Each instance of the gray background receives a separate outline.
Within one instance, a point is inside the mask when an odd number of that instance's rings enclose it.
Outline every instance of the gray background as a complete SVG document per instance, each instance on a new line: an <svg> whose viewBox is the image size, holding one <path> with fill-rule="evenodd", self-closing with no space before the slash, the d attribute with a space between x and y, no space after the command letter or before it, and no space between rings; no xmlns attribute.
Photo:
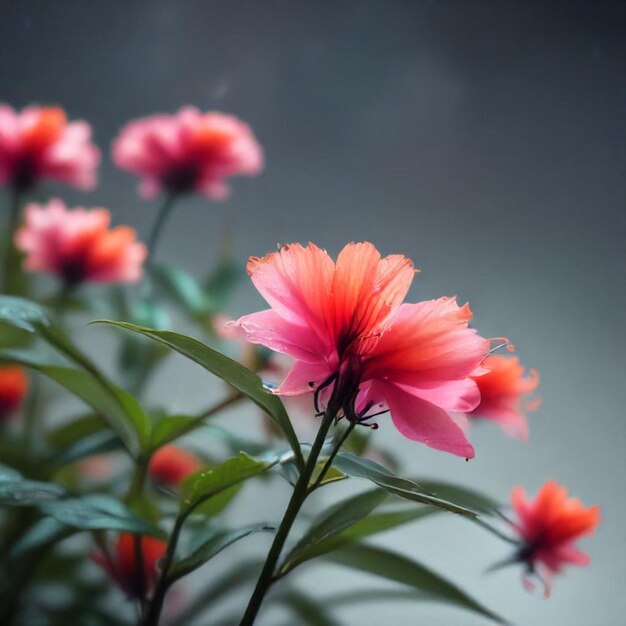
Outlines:
<svg viewBox="0 0 626 626"><path fill-rule="evenodd" d="M585 503L603 506L603 523L596 537L582 542L593 558L589 571L571 570L557 581L550 601L522 590L517 569L483 577L485 566L505 555L507 547L462 520L441 517L382 537L379 541L430 564L518 624L613 626L626 613L625 582L624 481L626 466L624 291L624 4L616 2L242 2L184 2L6 1L0 2L0 100L19 106L32 102L58 103L94 124L96 141L105 149L125 119L190 104L233 112L251 123L266 151L267 167L260 179L236 181L231 199L219 205L197 199L184 201L165 237L159 255L199 275L213 262L224 223L234 226L237 257L266 253L279 242L312 240L335 253L346 241L368 239L385 252L405 252L422 270L410 294L413 301L451 293L471 301L482 335L510 335L525 363L541 371L543 407L530 417L531 441L527 446L507 439L495 427L476 428L471 434L478 456L471 464L406 441L386 422L376 436L403 456L407 474L441 476L481 488L503 499L518 482L533 491L549 476L563 481ZM409 603L356 606L338 613L345 624L481 625L485 620L446 607ZM116 221L134 224L145 236L156 206L136 198L133 178L114 170L106 156L100 186L91 196L63 191L67 200L112 208ZM204 374L178 360L155 388L173 408L207 405ZM374 587L376 582L331 565L316 565L299 582L310 591L346 590L356 581ZM233 315L260 307L260 299L247 284L238 293ZM277 487L254 508L282 509L287 492ZM234 420L242 429L258 421L255 415ZM195 578L204 585L216 574L208 568ZM247 544L262 554L267 539ZM265 624L279 623L271 611L265 614ZM226 568L237 550L216 564ZM243 593L230 607L242 606Z"/></svg>

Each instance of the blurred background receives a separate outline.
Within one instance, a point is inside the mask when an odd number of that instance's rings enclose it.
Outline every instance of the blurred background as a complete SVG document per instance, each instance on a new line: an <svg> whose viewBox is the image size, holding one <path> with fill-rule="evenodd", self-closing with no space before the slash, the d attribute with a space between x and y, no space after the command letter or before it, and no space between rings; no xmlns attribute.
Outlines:
<svg viewBox="0 0 626 626"><path fill-rule="evenodd" d="M158 206L137 198L134 178L113 168L108 155L111 140L127 119L190 105L234 113L250 123L266 152L266 169L258 179L234 180L232 197L220 204L193 197L181 203L163 238L158 256L200 276L215 262L225 227L232 228L234 253L239 260L275 249L277 242L314 241L334 254L349 240L372 240L383 253L405 253L421 268L409 300L456 294L471 303L481 335L511 337L524 364L540 370L542 405L530 418L531 441L524 446L486 424L470 433L478 455L469 463L404 440L384 418L376 437L402 457L405 475L447 478L506 499L513 485L522 484L533 493L546 478L558 478L587 504L602 504L603 522L596 536L581 542L593 560L587 572L573 568L557 581L552 599L523 591L518 568L485 575L486 566L505 557L507 546L462 519L440 516L381 536L377 541L430 565L518 625L615 625L626 612L626 505L623 480L626 470L626 348L623 318L626 304L625 124L625 4L620 2L271 1L89 2L82 0L1 0L0 5L0 100L20 107L32 102L58 104L92 123L104 156L99 188L89 195L58 188L68 203L110 207L116 222L133 224L145 238ZM452 608L400 601L352 606L335 611L342 624L479 625L485 620ZM207 405L207 377L201 369L174 357L153 382L152 393L171 409L195 409ZM295 586L320 595L356 588L385 588L384 583L323 562L304 569ZM194 586L210 586L235 560L267 551L268 539L262 537L232 549L195 575ZM280 515L286 502L288 488L278 486L254 501L243 497L235 516ZM233 304L232 316L261 308L261 300L249 283L243 283ZM258 415L232 412L221 422L244 433L258 426ZM204 620L214 626L247 601L247 589ZM105 355L110 331L85 329L86 344ZM270 608L259 624L273 625L288 621Z"/></svg>

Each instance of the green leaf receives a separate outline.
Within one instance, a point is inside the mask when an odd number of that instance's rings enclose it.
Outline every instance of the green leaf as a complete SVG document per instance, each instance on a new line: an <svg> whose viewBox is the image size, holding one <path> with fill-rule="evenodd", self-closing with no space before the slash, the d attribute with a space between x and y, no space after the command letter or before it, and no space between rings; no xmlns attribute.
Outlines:
<svg viewBox="0 0 626 626"><path fill-rule="evenodd" d="M55 450L67 448L87 437L100 432L106 427L101 418L91 412L73 419L57 427L46 435L47 443Z"/></svg>
<svg viewBox="0 0 626 626"><path fill-rule="evenodd" d="M9 554L9 559L16 561L22 558L25 554L44 547L74 534L77 531L49 516L38 521L22 535L12 547Z"/></svg>
<svg viewBox="0 0 626 626"><path fill-rule="evenodd" d="M265 523L261 523L230 530L223 529L207 528L195 538L189 554L174 565L170 575L171 582L177 580L198 568L229 546L243 538L258 532L276 532L274 527Z"/></svg>
<svg viewBox="0 0 626 626"><path fill-rule="evenodd" d="M367 516L341 532L329 536L323 540L305 547L289 556L289 561L284 564L283 571L290 571L305 562L356 542L367 537L390 530L399 526L431 515L440 512L436 507L424 507L377 513Z"/></svg>
<svg viewBox="0 0 626 626"><path fill-rule="evenodd" d="M5 351L0 354L1 359L20 364L40 372L56 382L81 399L97 413L120 438L129 451L136 453L140 444L140 435L137 431L146 431L145 417L134 401L124 392L118 389L105 387L94 376L87 372L69 367L46 363L41 357L31 351Z"/></svg>
<svg viewBox="0 0 626 626"><path fill-rule="evenodd" d="M341 501L331 507L314 521L310 528L291 551L287 560L310 545L322 541L331 535L340 533L371 513L390 496L384 489L375 489Z"/></svg>
<svg viewBox="0 0 626 626"><path fill-rule="evenodd" d="M332 466L326 471L323 480L318 484L323 485L342 480L346 479L347 475ZM325 461L320 461L316 466L312 479L312 483L315 484L317 476L319 476L319 474L323 469L325 465Z"/></svg>
<svg viewBox="0 0 626 626"><path fill-rule="evenodd" d="M254 459L241 452L240 454L211 469L202 469L186 478L182 486L182 512L189 512L207 500L248 479L266 471L277 462L262 462Z"/></svg>
<svg viewBox="0 0 626 626"><path fill-rule="evenodd" d="M498 515L498 510L503 507L500 503L488 496L463 486L450 483L421 479L416 479L421 487L433 495L453 502L482 514L491 515Z"/></svg>
<svg viewBox="0 0 626 626"><path fill-rule="evenodd" d="M299 619L297 624L305 624L308 626L340 626L340 623L331 616L325 610L327 606L326 602L321 602L301 592L291 589L276 598L279 601L288 606Z"/></svg>
<svg viewBox="0 0 626 626"><path fill-rule="evenodd" d="M433 600L450 604L476 612L497 622L504 623L501 618L483 606L455 585L423 565L404 556L381 548L362 545L351 545L324 557L335 563L378 576L413 587L421 596L425 596Z"/></svg>
<svg viewBox="0 0 626 626"><path fill-rule="evenodd" d="M120 440L116 435L106 432L98 432L75 443L53 455L48 461L55 471L64 466L71 464L88 457L118 450L122 448L122 444Z"/></svg>
<svg viewBox="0 0 626 626"><path fill-rule="evenodd" d="M152 268L152 276L160 289L193 318L207 316L215 309L215 304L194 277L178 267L167 265L157 265Z"/></svg>
<svg viewBox="0 0 626 626"><path fill-rule="evenodd" d="M0 321L12 326L26 331L30 333L36 334L41 327L51 326L51 322L49 317L43 308L32 302L23 298L11 296L0 296Z"/></svg>
<svg viewBox="0 0 626 626"><path fill-rule="evenodd" d="M0 468L0 505L15 506L32 506L45 502L58 500L67 494L65 488L58 484L39 481L29 480L11 468L7 469Z"/></svg>
<svg viewBox="0 0 626 626"><path fill-rule="evenodd" d="M15 327L37 335L80 367L82 372L94 379L91 386L100 385L101 391L109 394L115 402L119 404L118 418L121 414L123 424L118 423L114 418L115 426L111 424L130 452L137 453L137 448L146 443L150 428L150 423L136 399L111 383L83 352L82 353L60 329L54 327L45 311L38 305L26 299L0 295L0 321ZM33 362L28 366L36 368L43 363ZM3 358L10 358L10 352L4 354ZM77 389L74 385L71 392L76 393Z"/></svg>
<svg viewBox="0 0 626 626"><path fill-rule="evenodd" d="M405 499L434 506L462 515L472 518L476 517L476 513L469 509L449 501L432 496L413 481L396 476L383 466L368 459L363 459L344 451L340 451L335 458L334 465L348 476L368 479L389 492Z"/></svg>
<svg viewBox="0 0 626 626"><path fill-rule="evenodd" d="M63 524L84 530L106 530L123 531L165 539L167 535L160 529L138 516L120 501L108 495L94 494L41 503L39 507L43 512Z"/></svg>
<svg viewBox="0 0 626 626"><path fill-rule="evenodd" d="M205 283L205 290L209 295L214 307L214 311L219 311L224 309L237 284L245 274L240 265L231 259L226 257L221 259L215 269L208 277Z"/></svg>
<svg viewBox="0 0 626 626"><path fill-rule="evenodd" d="M287 556L281 568L281 572L286 573L305 562L370 536L428 516L438 512L434 507L422 507L370 514L367 508L375 504L379 491L386 492L383 490L375 490L337 504L303 537ZM336 519L336 523L329 521Z"/></svg>
<svg viewBox="0 0 626 626"><path fill-rule="evenodd" d="M271 419L280 427L296 456L299 467L304 465L302 454L296 434L283 405L279 398L265 390L259 377L239 363L212 349L193 338L170 331L160 331L125 323L105 320L99 320L104 323L144 335L164 344L197 363L235 388L250 399L268 414Z"/></svg>

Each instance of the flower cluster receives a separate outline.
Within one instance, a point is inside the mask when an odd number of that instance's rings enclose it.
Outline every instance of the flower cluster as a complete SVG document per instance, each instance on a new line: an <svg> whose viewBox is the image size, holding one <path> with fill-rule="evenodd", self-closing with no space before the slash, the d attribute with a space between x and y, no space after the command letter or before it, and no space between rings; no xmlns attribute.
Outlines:
<svg viewBox="0 0 626 626"><path fill-rule="evenodd" d="M113 225L108 208L68 208L61 198L41 198L43 180L54 180L85 189L94 187L99 156L86 121L69 121L62 108L30 106L19 112L0 104L0 181L12 200L5 241L0 312L0 563L20 563L0 588L0 624L18 623L20 610L38 620L37 584L31 575L45 559L73 592L62 595L74 623L128 623L123 604L103 602L105 595L83 580L82 569L72 570L61 540L81 530L91 531L91 558L108 575L100 577L134 603L140 626L158 626L170 587L234 543L255 532L272 532L273 540L240 624L252 626L270 588L308 560L341 549L337 562L387 575L395 561L403 565L389 578L493 619L499 618L454 586L406 556L365 545L359 539L422 516L423 509L370 517L387 496L477 519L482 528L516 546L507 562L522 565L524 586L531 590L537 577L549 595L553 576L568 565L587 566L590 558L578 548L577 540L594 532L600 522L600 507L585 507L554 480L544 483L533 501L517 486L511 494L512 510L460 484L424 486L395 474L402 464L373 433L388 419L405 438L467 460L478 454L469 437L476 422L497 424L508 436L526 442L530 436L527 414L539 407L537 371L523 367L507 340L499 346L473 328L470 306L447 296L416 302L405 302L417 270L410 259L400 253L383 256L372 242L347 243L334 259L319 245L292 243L247 263L247 273L268 307L231 320L224 311L239 272L227 257L200 282L177 266L154 264L156 243L179 196L194 193L213 201L227 198L232 177L259 175L264 154L249 126L234 116L186 107L171 115L155 115L127 123L113 143L112 158L117 167L139 176L141 197L161 196L161 206L145 245L131 226ZM198 414L174 413L171 406L157 406L146 397L159 364L174 350L227 383L231 392L216 399L209 385L210 406ZM263 478L262 490L278 474L292 486L290 500L279 520L234 527L222 511L238 497L244 480ZM377 489L340 500L314 520L299 542L289 545L293 527L314 491L353 477L372 481ZM110 368L100 367L97 351L75 345L70 317L76 310L124 330ZM261 437L233 433L233 419L205 428L205 421L249 399L265 413ZM43 378L49 378L90 407L75 417L63 403L59 412ZM316 431L310 442L301 442L293 425L293 398L310 429ZM170 330L172 318L193 322L203 341ZM221 352L220 345L234 340L245 345L237 362ZM40 281L28 281L28 274L52 274L51 293L39 295ZM177 617L177 623L191 623L199 609L192 604ZM323 605L321 601L289 597L288 606ZM179 439L206 434L207 447ZM237 569L227 579L234 587L241 577ZM24 367L37 371L30 386ZM42 614L57 614L41 600ZM280 377L277 386L258 377ZM89 298L88 283L99 297Z"/></svg>

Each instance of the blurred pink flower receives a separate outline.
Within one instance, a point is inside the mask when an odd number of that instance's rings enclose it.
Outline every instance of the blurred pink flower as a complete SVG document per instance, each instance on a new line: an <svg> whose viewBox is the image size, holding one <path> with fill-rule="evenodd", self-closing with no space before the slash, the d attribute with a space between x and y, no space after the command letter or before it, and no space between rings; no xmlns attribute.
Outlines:
<svg viewBox="0 0 626 626"><path fill-rule="evenodd" d="M333 393L341 405L341 415L353 422L365 423L377 413L389 411L396 428L405 436L434 448L465 457L474 457L474 451L462 430L450 417L450 411L471 411L479 402L478 387L470 375L478 368L488 349L488 342L467 326L472 314L467 305L460 308L452 297L411 304L401 304L413 279L414 269L410 260L400 255L382 257L371 243L347 244L334 263L327 253L314 245L292 244L262 258L250 258L248 272L254 284L270 305L270 309L242 317L235 323L244 330L249 341L289 355L296 359L287 376L276 392L285 395L298 395L315 390L315 401L326 402Z"/></svg>
<svg viewBox="0 0 626 626"><path fill-rule="evenodd" d="M132 121L123 129L113 144L113 159L116 166L141 176L140 193L147 198L154 197L161 189L174 194L195 191L212 199L223 199L229 194L229 188L225 181L229 177L239 175L253 176L259 174L263 165L262 150L248 125L233 116L217 112L204 113L193 107L186 107L171 115L156 115Z"/></svg>
<svg viewBox="0 0 626 626"><path fill-rule="evenodd" d="M26 206L24 225L16 232L15 245L27 255L23 265L27 271L38 271L59 275L69 287L85 281L102 282L136 282L142 276L142 265L147 253L146 246L136 241L135 230L127 226L118 226L109 230L110 212L103 208L87 210L81 208L67 209L62 200L54 199L45 205L32 203Z"/></svg>
<svg viewBox="0 0 626 626"><path fill-rule="evenodd" d="M540 402L537 398L522 405L524 396L531 394L537 389L539 382L539 376L536 370L530 370L529 376L525 378L525 372L517 357L497 355L488 356L483 362L483 366L489 371L474 377L479 389L481 398L479 404L467 415L472 419L482 418L494 421L510 436L526 441L528 437L528 429L526 417L524 410L531 411L537 409Z"/></svg>
<svg viewBox="0 0 626 626"><path fill-rule="evenodd" d="M552 575L560 572L563 566L568 564L586 566L589 562L589 556L575 547L574 542L582 536L593 533L600 522L600 508L596 506L585 508L578 498L567 498L567 489L552 479L543 485L534 500L527 500L523 487L516 487L511 495L512 504L518 518L513 527L523 541L523 546L518 555L518 559L526 563L529 574L536 574L542 579L546 597L550 593ZM524 582L528 590L534 587L527 577Z"/></svg>
<svg viewBox="0 0 626 626"><path fill-rule="evenodd" d="M18 112L5 104L0 104L0 184L20 189L30 189L43 179L52 179L87 190L92 189L96 183L96 172L100 159L100 151L91 141L91 126L83 120L68 122L65 113L61 108L29 106Z"/></svg>

